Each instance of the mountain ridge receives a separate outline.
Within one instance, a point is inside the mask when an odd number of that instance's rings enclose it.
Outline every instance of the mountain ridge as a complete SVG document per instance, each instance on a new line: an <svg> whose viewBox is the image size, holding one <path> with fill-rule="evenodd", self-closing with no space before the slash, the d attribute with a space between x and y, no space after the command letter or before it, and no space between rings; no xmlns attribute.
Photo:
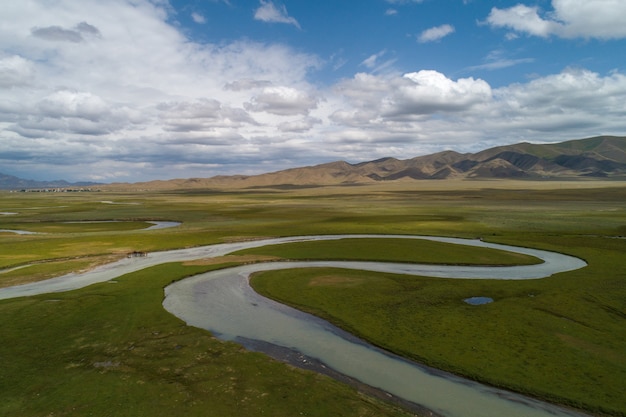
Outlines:
<svg viewBox="0 0 626 417"><path fill-rule="evenodd" d="M238 176L238 186L247 185L253 187L279 185L322 185L363 184L388 181L412 180L475 179L512 178L530 180L603 178L626 179L626 137L608 136L600 136L592 138L574 140L553 144L533 144L525 142L491 148L475 153L460 153L450 150L403 160L390 157L353 164L343 161L338 161L322 164L273 172L252 176ZM227 186L231 177L213 177L205 180L205 186Z"/></svg>
<svg viewBox="0 0 626 417"><path fill-rule="evenodd" d="M158 188L221 188L301 187L331 185L358 185L397 181L462 179L520 179L533 180L566 179L570 180L599 179L626 179L626 137L610 136L599 136L550 144L534 144L525 142L486 149L475 153L460 153L453 150L448 150L404 160L388 157L351 164L345 161L336 161L317 165L294 168L250 176L240 175L205 178L179 179L159 182ZM156 187L155 181L133 185L149 189Z"/></svg>
<svg viewBox="0 0 626 417"><path fill-rule="evenodd" d="M101 183L91 182L79 182L71 183L64 180L39 181L37 180L25 179L10 175L0 173L0 190L22 190L45 189L62 189L90 187L102 185Z"/></svg>
<svg viewBox="0 0 626 417"><path fill-rule="evenodd" d="M580 180L592 178L626 180L626 136L598 136L590 138L547 144L534 144L526 142L489 148L475 153L460 153L453 150L448 150L404 160L388 157L351 164L342 160L317 165L294 168L256 175L239 175L165 180L131 183L97 184L101 189L147 189L232 188L285 187L294 186L299 187L333 185L357 185L396 181L463 179L500 179L555 180L559 179ZM0 173L0 189L6 189L3 179L9 177ZM64 183L70 186L94 185L92 183ZM64 182L56 180L55 185ZM22 185L13 188L26 188Z"/></svg>

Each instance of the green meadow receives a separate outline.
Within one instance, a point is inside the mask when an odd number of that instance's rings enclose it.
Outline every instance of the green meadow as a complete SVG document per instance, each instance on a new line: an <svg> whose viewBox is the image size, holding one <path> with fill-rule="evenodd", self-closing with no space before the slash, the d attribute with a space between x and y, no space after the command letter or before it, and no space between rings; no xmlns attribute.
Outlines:
<svg viewBox="0 0 626 417"><path fill-rule="evenodd" d="M131 192L55 193L0 193L0 214L0 230L25 230L33 235L0 231L0 288L82 270L125 256L129 251L154 251L276 236L349 233L434 235L470 238L562 252L585 259L590 266L544 279L525 281L451 280L332 269L308 269L257 274L252 281L258 291L327 319L377 345L423 363L475 379L599 415L626 416L626 258L626 184L618 182L417 182L371 186ZM315 416L400 416L412 413L321 375L298 369L214 338L206 331L190 327L162 309L163 288L172 281L208 270L268 256L289 259L358 259L407 262L496 265L527 264L537 260L507 252L403 239L358 239L346 241L311 242L260 248L206 262L164 264L75 291L0 301L0 415L41 416L177 416L304 415ZM462 300L475 295L494 298L491 304L471 307ZM178 221L179 227L149 231L150 221Z"/></svg>

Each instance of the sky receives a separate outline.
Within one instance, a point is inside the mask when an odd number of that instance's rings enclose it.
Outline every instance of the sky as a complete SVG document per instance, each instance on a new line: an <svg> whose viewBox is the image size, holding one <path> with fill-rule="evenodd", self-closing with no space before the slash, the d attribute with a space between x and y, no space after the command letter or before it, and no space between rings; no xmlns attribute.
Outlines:
<svg viewBox="0 0 626 417"><path fill-rule="evenodd" d="M491 147L522 142L551 143L600 135L626 136L626 0L154 0L8 0L0 3L0 173L29 179L110 182L132 182L239 174L250 175L341 160L356 163L386 157L406 159L441 151L474 152Z"/></svg>

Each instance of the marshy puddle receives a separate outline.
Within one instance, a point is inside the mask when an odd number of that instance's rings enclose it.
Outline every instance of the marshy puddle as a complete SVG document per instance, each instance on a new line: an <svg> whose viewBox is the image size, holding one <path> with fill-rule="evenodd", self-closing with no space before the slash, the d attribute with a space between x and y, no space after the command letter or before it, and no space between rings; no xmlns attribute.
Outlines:
<svg viewBox="0 0 626 417"><path fill-rule="evenodd" d="M468 304L473 305L482 305L491 303L495 300L491 299L493 298L481 296L476 296L478 297L472 297L464 299L463 301Z"/></svg>

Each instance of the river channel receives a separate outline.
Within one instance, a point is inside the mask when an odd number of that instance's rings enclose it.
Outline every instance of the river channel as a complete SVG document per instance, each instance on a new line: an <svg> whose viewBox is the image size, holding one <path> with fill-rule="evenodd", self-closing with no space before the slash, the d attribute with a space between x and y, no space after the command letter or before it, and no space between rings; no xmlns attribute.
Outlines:
<svg viewBox="0 0 626 417"><path fill-rule="evenodd" d="M247 265L202 274L176 282L165 289L164 308L190 325L209 330L217 337L238 342L246 346L275 346L297 352L335 371L404 400L432 410L435 414L452 417L497 417L584 416L581 413L487 386L405 360L371 346L322 320L262 297L253 291L248 284L250 274L259 271L308 267L335 267L437 277L468 279L539 279L561 272L582 268L587 264L580 259L552 252L489 243L478 240L397 235L338 235L334 236L302 236L223 244L153 253L143 258L124 259L82 274L72 274L41 282L0 289L0 299L76 289L97 282L107 281L127 273L162 263L216 257L242 249L267 245L312 240L329 240L347 238L398 238L435 240L449 243L492 248L535 256L543 261L539 264L523 266L498 267L403 264L372 262L276 262Z"/></svg>

